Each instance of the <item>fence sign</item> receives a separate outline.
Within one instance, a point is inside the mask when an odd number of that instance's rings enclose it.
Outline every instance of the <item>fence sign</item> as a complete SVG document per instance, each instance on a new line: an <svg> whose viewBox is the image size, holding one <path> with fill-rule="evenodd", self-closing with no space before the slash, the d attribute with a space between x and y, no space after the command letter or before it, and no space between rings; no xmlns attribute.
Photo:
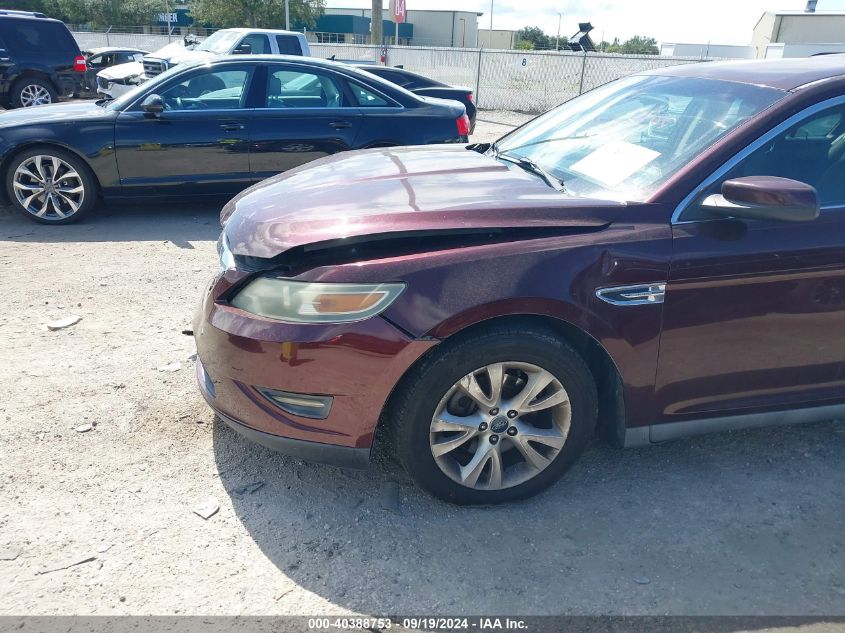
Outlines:
<svg viewBox="0 0 845 633"><path fill-rule="evenodd" d="M529 64L529 57L524 55L517 55L515 61L515 65L519 68L527 68Z"/></svg>

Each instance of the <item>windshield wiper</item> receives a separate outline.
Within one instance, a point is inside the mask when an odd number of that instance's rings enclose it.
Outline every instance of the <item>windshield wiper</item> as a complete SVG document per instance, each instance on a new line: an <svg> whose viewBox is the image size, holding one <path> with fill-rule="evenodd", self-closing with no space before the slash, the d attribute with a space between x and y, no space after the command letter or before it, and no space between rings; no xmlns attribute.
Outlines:
<svg viewBox="0 0 845 633"><path fill-rule="evenodd" d="M531 159L506 153L500 152L494 146L494 157L515 164L523 169L540 177L551 187L557 191L565 191L564 181L554 176L541 167Z"/></svg>

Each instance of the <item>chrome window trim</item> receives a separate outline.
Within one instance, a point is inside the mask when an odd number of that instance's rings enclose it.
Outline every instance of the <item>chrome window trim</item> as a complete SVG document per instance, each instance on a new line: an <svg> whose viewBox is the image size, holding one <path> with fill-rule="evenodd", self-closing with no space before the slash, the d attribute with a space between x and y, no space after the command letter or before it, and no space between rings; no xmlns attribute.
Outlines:
<svg viewBox="0 0 845 633"><path fill-rule="evenodd" d="M837 96L812 105L793 115L755 140L731 157L689 193L678 205L673 212L671 220L671 225L677 225L717 220L719 218L708 219L680 220L683 213L704 190L718 180L745 158L778 135L810 116L825 109L839 105L845 104L845 96ZM841 208L843 205L828 205L823 207L822 211L834 208Z"/></svg>

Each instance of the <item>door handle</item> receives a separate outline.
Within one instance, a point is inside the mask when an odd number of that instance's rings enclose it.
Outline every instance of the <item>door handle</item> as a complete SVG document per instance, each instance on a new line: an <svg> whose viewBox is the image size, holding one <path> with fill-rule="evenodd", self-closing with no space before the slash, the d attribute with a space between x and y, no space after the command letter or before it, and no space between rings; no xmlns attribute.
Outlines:
<svg viewBox="0 0 845 633"><path fill-rule="evenodd" d="M350 122L346 121L335 121L329 124L329 125L335 129L344 129L349 128L353 125Z"/></svg>
<svg viewBox="0 0 845 633"><path fill-rule="evenodd" d="M227 131L236 131L243 130L245 126L243 124L235 123L225 123L220 125L220 129Z"/></svg>

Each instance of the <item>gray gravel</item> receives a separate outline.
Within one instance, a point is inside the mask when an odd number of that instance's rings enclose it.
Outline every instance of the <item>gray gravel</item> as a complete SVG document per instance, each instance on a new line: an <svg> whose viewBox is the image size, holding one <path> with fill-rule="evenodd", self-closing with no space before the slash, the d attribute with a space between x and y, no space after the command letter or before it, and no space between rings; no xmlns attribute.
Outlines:
<svg viewBox="0 0 845 633"><path fill-rule="evenodd" d="M213 419L194 386L193 339L184 335L202 290L216 266L217 205L108 208L80 226L45 227L0 214L0 380L5 387L0 404L0 564L0 614L304 614L353 612L407 614L845 614L845 425L831 423L726 434L625 452L596 442L565 479L538 498L504 507L464 509L441 503L420 492L391 464L349 472L280 456L244 440ZM477 137L491 140L509 127L480 121ZM44 327L71 311L82 320L60 331Z"/></svg>

